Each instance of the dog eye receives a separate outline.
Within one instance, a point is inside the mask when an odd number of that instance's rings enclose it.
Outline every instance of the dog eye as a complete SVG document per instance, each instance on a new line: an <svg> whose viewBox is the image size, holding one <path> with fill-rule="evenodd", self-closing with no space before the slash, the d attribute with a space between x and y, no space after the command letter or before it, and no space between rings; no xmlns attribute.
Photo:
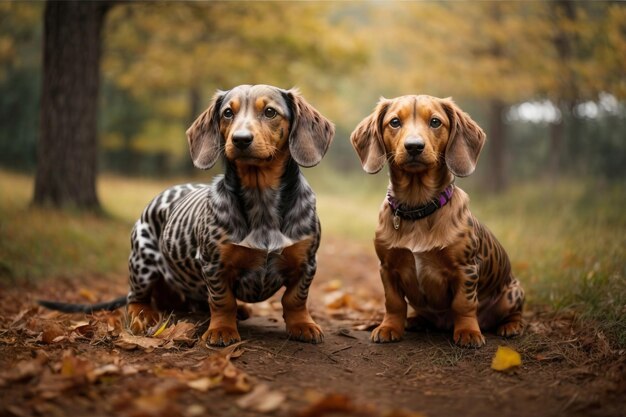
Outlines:
<svg viewBox="0 0 626 417"><path fill-rule="evenodd" d="M399 128L401 125L401 121L397 118L393 118L389 123L389 125L393 128Z"/></svg>
<svg viewBox="0 0 626 417"><path fill-rule="evenodd" d="M232 118L234 115L233 111L229 108L226 108L222 114L222 117L226 119L232 119Z"/></svg>
<svg viewBox="0 0 626 417"><path fill-rule="evenodd" d="M264 116L269 119L273 119L277 114L277 111L271 107L267 107L264 111Z"/></svg>
<svg viewBox="0 0 626 417"><path fill-rule="evenodd" d="M442 123L440 119L434 117L433 119L432 117L429 123L429 124L431 128L436 128L440 127Z"/></svg>

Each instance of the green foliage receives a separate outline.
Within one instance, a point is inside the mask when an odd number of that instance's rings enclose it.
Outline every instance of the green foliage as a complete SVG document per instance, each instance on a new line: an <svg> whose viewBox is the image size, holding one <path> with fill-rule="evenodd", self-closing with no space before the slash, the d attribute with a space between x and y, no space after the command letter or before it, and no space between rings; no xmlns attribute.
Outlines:
<svg viewBox="0 0 626 417"><path fill-rule="evenodd" d="M489 101L497 98L510 105L528 100L551 100L559 109L565 122L564 144L561 148L564 173L579 173L610 178L624 175L624 131L626 87L622 61L626 53L626 5L618 2L321 2L262 2L120 3L112 8L103 32L103 56L100 113L100 163L104 170L136 174L169 175L190 171L184 131L206 106L216 89L226 89L241 83L264 83L299 87L310 102L337 124L337 137L327 160L341 172L359 169L347 137L357 123L372 110L378 97L417 93L454 97L487 131L491 143L496 141L487 124ZM37 135L43 2L4 2L0 6L0 163L16 168L33 169ZM541 178L550 159L550 125L506 120L510 139L506 167L512 178ZM618 112L591 120L576 113L576 105L589 100L597 102L601 93L618 99Z"/></svg>

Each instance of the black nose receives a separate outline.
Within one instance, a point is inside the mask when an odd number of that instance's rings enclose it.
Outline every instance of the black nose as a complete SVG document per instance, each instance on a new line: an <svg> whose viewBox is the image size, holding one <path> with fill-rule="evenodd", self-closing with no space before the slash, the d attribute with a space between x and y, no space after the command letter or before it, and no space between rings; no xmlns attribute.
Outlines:
<svg viewBox="0 0 626 417"><path fill-rule="evenodd" d="M246 130L247 131L237 131L233 133L232 139L233 143L238 149L242 150L248 148L253 141L253 137L252 133Z"/></svg>
<svg viewBox="0 0 626 417"><path fill-rule="evenodd" d="M424 141L420 138L415 138L411 137L406 139L404 143L404 146L409 155L414 156L421 154L425 147Z"/></svg>

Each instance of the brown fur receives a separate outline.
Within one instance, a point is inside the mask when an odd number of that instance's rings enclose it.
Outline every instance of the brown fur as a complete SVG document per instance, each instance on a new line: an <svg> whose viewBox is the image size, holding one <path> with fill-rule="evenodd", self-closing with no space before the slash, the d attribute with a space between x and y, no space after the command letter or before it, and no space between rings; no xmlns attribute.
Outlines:
<svg viewBox="0 0 626 417"><path fill-rule="evenodd" d="M523 291L511 273L508 257L493 235L472 216L469 210L469 197L456 186L451 201L428 217L415 221L401 220L398 230L394 228L392 211L387 200L382 204L375 240L375 248L381 263L381 272L386 302L386 313L382 323L371 335L375 342L397 341L402 337L407 317L407 301L415 310L420 321L445 329L454 328L454 341L463 346L480 346L485 343L480 328L498 327L498 334L512 336L522 332L521 312L523 303ZM388 160L390 172L390 191L397 201L410 207L423 205L438 197L456 176L470 175L474 170L485 139L484 133L476 123L450 100L426 96L404 96L391 100L381 99L374 112L360 123L350 137L366 173L376 173ZM409 139L420 139L425 145L420 155L410 155L403 144ZM431 125L436 118L441 125Z"/></svg>

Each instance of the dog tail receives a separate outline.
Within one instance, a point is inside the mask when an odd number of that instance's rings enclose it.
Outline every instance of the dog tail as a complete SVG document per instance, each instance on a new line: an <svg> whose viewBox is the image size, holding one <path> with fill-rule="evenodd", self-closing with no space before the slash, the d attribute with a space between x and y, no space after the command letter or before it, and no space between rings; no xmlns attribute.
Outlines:
<svg viewBox="0 0 626 417"><path fill-rule="evenodd" d="M75 304L44 300L38 300L38 304L46 308L67 313L91 313L104 310L112 311L127 305L127 296L121 296L111 301L93 304Z"/></svg>

